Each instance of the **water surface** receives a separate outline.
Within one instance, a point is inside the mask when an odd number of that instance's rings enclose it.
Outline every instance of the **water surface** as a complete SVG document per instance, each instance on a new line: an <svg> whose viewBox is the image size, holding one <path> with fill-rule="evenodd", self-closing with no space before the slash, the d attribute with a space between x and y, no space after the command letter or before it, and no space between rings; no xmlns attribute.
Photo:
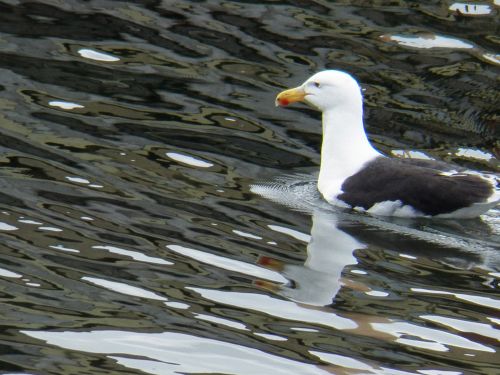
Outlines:
<svg viewBox="0 0 500 375"><path fill-rule="evenodd" d="M297 85L319 69L334 68L347 70L363 82L367 128L375 147L396 157L427 157L442 159L480 170L499 172L498 81L498 2L384 1L100 1L0 1L0 306L2 318L0 372L12 374L497 374L499 365L500 211L494 210L477 220L432 222L373 218L332 209L319 198L314 183L319 164L320 114L303 106L276 110L273 98L281 89Z"/></svg>

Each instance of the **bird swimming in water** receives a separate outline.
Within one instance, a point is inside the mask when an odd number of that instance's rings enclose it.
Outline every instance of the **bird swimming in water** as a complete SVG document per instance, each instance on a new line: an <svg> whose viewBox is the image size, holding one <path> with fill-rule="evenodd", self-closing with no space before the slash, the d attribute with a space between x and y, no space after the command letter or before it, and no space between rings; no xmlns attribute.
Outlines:
<svg viewBox="0 0 500 375"><path fill-rule="evenodd" d="M360 86L352 76L345 72L334 70L327 70L315 74L298 87L280 92L276 99L276 106L286 106L295 102L305 102L322 112L323 138L321 152L321 163L318 181L318 190L329 203L342 207L363 211L376 215L408 217L466 218L476 217L500 204L499 177L465 169L458 166L434 160L389 158L385 156L373 148L368 139L363 125L363 100Z"/></svg>

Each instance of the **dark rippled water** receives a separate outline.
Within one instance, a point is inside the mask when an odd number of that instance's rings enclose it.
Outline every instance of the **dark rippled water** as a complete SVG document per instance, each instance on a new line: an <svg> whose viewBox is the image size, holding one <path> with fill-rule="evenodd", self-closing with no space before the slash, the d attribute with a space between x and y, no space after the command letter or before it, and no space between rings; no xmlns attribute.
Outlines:
<svg viewBox="0 0 500 375"><path fill-rule="evenodd" d="M444 222L384 220L334 211L319 199L313 181L319 166L320 116L308 108L275 109L274 97L281 89L296 85L323 68L341 68L354 74L364 85L368 130L375 145L387 154L435 157L482 170L499 171L498 78L500 64L498 2L398 1L6 1L0 1L0 313L2 318L0 368L2 374L425 374L495 374L499 373L500 307L500 212L494 210L477 220Z"/></svg>

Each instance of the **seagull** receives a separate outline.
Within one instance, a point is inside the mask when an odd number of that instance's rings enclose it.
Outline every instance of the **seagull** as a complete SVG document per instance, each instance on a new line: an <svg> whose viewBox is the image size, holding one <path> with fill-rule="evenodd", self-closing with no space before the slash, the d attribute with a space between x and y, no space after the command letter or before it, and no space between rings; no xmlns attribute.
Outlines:
<svg viewBox="0 0 500 375"><path fill-rule="evenodd" d="M276 106L286 106L295 102L304 102L322 112L322 140L320 172L318 179L318 189L326 201L333 205L382 216L451 218L474 218L497 206L500 202L499 178L495 175L465 169L458 166L435 160L389 158L382 154L371 145L365 132L363 120L363 100L360 85L349 73L336 70L326 70L315 74L304 82L301 86L283 91L276 96Z"/></svg>

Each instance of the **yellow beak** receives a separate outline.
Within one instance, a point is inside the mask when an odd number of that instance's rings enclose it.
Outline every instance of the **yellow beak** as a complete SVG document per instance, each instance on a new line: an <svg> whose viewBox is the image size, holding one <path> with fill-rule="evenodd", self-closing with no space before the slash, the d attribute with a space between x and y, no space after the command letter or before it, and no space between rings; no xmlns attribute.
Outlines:
<svg viewBox="0 0 500 375"><path fill-rule="evenodd" d="M290 89L280 92L277 96L275 102L276 107L277 106L286 106L291 103L302 101L303 101L306 95L305 90L301 87L297 87L295 88Z"/></svg>

